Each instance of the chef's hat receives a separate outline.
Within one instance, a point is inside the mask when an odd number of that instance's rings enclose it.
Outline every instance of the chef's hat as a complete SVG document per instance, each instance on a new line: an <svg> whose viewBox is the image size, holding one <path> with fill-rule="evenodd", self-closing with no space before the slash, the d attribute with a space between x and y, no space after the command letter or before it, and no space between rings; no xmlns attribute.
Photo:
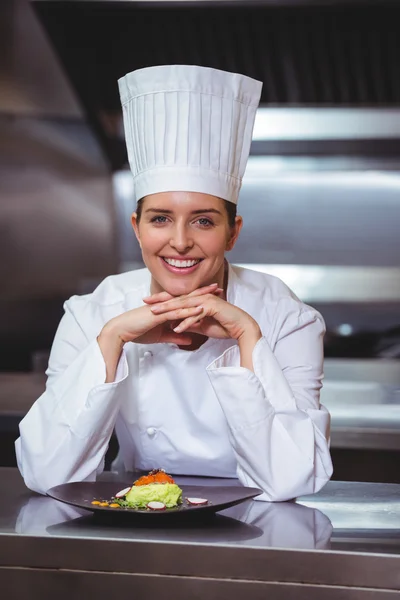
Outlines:
<svg viewBox="0 0 400 600"><path fill-rule="evenodd" d="M250 149L255 116L261 93L262 83L246 76L205 67L181 65L168 65L141 69L127 74L119 80L119 84L129 162L134 178L134 192L136 201L150 194L169 191L190 191L206 193L237 203L238 196Z"/></svg>

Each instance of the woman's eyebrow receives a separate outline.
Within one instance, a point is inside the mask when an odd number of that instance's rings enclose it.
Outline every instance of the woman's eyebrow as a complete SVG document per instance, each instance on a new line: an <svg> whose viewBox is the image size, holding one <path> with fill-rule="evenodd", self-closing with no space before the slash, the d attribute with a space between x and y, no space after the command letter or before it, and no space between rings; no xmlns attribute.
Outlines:
<svg viewBox="0 0 400 600"><path fill-rule="evenodd" d="M212 208L200 209L192 211L191 210L191 214L213 213L221 215L222 214L219 210ZM160 208L149 208L145 210L146 213L151 212L161 213L166 214L173 214L173 211L168 209Z"/></svg>
<svg viewBox="0 0 400 600"><path fill-rule="evenodd" d="M209 208L207 209L201 209L192 211L191 214L196 214L209 213L213 213L221 215L222 213L218 210L213 208Z"/></svg>

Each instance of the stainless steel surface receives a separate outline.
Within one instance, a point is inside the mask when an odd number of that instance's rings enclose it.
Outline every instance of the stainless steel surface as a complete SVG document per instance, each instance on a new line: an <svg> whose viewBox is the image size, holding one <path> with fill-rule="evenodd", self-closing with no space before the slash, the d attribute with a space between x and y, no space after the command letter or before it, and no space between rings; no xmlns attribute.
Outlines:
<svg viewBox="0 0 400 600"><path fill-rule="evenodd" d="M237 244L230 254L230 261L238 263L255 264L320 265L336 267L399 267L400 243L397 228L400 212L399 190L400 186L400 172L351 171L285 172L266 173L263 166L265 158L252 156L249 160L239 201L239 210L244 220L244 226Z"/></svg>
<svg viewBox="0 0 400 600"><path fill-rule="evenodd" d="M331 482L320 492L313 496L302 497L296 501L305 506L316 508L328 516L332 524L334 536L339 536L347 532L357 532L362 539L362 532L379 531L379 536L386 530L391 540L396 538L389 533L390 529L398 535L397 543L400 551L400 485L365 483Z"/></svg>
<svg viewBox="0 0 400 600"><path fill-rule="evenodd" d="M272 140L298 140L369 139L398 138L400 134L400 111L396 109L342 108L299 108L276 108L262 107L257 111L253 135L253 141Z"/></svg>
<svg viewBox="0 0 400 600"><path fill-rule="evenodd" d="M100 279L117 270L112 189L108 167L95 136L83 118L81 109L44 31L38 22L29 3L23 0L6 0L0 7L2 61L0 69L0 253L3 259L0 266L1 287L0 294L0 309L3 317L0 323L0 370L14 369L27 370L31 367L30 354L36 351L49 348L62 313L62 304L70 296L83 291L87 280L93 277Z"/></svg>
<svg viewBox="0 0 400 600"><path fill-rule="evenodd" d="M372 423L367 427L363 427L353 422L337 426L333 425L331 431L331 449L352 449L363 450L386 451L400 451L399 420L395 423L391 423L389 427L385 427L379 424L376 426ZM382 476L374 476L380 481ZM398 474L397 481L400 477Z"/></svg>
<svg viewBox="0 0 400 600"><path fill-rule="evenodd" d="M350 448L384 450L400 450L400 362L393 360L345 360L325 359L325 378L324 385L321 391L321 401L330 411L332 418L332 433L331 442L333 448Z"/></svg>
<svg viewBox="0 0 400 600"><path fill-rule="evenodd" d="M82 119L82 110L53 50L49 41L35 15L29 0L2 0L0 4L0 54L2 58L0 70L0 113L16 116L27 116L34 118Z"/></svg>
<svg viewBox="0 0 400 600"><path fill-rule="evenodd" d="M353 303L390 302L400 302L400 267L368 267L320 265L314 265L238 264L253 270L267 273L282 279L303 301L312 303L333 302Z"/></svg>
<svg viewBox="0 0 400 600"><path fill-rule="evenodd" d="M331 444L333 448L371 449L380 450L400 450L400 362L393 360L353 360L325 359L325 378L323 388L321 392L321 401L329 410L332 417Z"/></svg>
<svg viewBox="0 0 400 600"><path fill-rule="evenodd" d="M98 600L107 600L111 597L130 597L133 589L136 596L161 600L181 600L207 598L207 600L262 600L339 600L389 600L400 597L396 591L294 583L268 582L237 579L228 579L159 575L115 573L97 573L81 571L61 571L46 569L19 569L11 568L0 571L0 583L4 589L13 590L13 600L24 600L28 597L32 600L40 600L57 597L58 600L70 600L71 589L79 591L83 598L94 597Z"/></svg>
<svg viewBox="0 0 400 600"><path fill-rule="evenodd" d="M0 240L0 253L8 259L1 262L0 273L1 280L6 283L0 290L0 299L9 301L52 298L61 296L66 299L70 295L80 292L80 287L86 278L95 277L102 278L115 269L113 206L112 191L108 171L92 135L85 124L66 125L61 122L25 119L10 120L0 116L0 178L2 183L0 197L0 226L3 233ZM0 330L11 325L3 318Z"/></svg>
<svg viewBox="0 0 400 600"><path fill-rule="evenodd" d="M115 269L114 240L115 236L112 192L108 168L97 141L84 120L82 111L46 35L27 0L6 0L0 6L1 22L5 32L0 38L3 59L0 69L0 227L1 233L0 254L8 259L1 262L0 275L3 284L0 293L0 300L27 302L34 298L45 299L68 296L78 292L85 278L105 276ZM11 327L18 328L17 319L2 319L1 333L8 320L14 321Z"/></svg>
<svg viewBox="0 0 400 600"><path fill-rule="evenodd" d="M342 359L326 358L324 365L325 379L333 381L347 381L352 382L356 381L361 382L365 381L369 382L373 382L395 387L400 388L400 361L396 360L374 359Z"/></svg>
<svg viewBox="0 0 400 600"><path fill-rule="evenodd" d="M358 589L396 592L400 587L400 486L393 485L329 483L319 494L299 499L297 503L272 503L250 502L226 511L214 520L182 526L176 524L165 528L137 526L128 522L98 522L85 512L30 493L25 489L17 470L0 468L0 563L0 577L10 569L47 569L49 574L59 569L92 573L122 573L148 577L149 585L154 576L176 577L177 592L187 577L225 582L255 582L282 585L285 591L300 586L317 586L320 593L330 593L327 598L343 597L344 589L355 595ZM113 481L131 481L133 476L107 474L104 478ZM222 481L201 478L201 484L218 485ZM199 478L177 478L178 482L199 483ZM236 480L223 480L233 485L237 485Z"/></svg>

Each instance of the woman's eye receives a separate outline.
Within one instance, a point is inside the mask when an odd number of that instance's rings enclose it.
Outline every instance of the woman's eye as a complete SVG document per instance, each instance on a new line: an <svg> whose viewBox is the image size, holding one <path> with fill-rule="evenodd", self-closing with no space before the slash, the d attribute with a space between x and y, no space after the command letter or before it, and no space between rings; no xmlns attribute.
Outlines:
<svg viewBox="0 0 400 600"><path fill-rule="evenodd" d="M161 224L166 222L167 218L165 216L161 215L160 215L152 218L151 221L153 223L159 223Z"/></svg>
<svg viewBox="0 0 400 600"><path fill-rule="evenodd" d="M199 218L197 221L197 222L200 226L205 227L211 226L213 225L212 221L211 221L207 218Z"/></svg>

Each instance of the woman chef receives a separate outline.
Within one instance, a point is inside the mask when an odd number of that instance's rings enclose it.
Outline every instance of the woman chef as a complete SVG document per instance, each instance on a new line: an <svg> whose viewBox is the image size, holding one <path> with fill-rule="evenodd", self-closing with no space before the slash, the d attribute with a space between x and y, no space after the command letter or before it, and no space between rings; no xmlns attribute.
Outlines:
<svg viewBox="0 0 400 600"><path fill-rule="evenodd" d="M146 68L130 73L119 81L129 162L133 173L137 209L131 219L147 269L107 277L92 294L69 299L51 350L46 390L21 422L16 448L18 464L28 488L43 493L54 485L76 481L94 481L104 468L104 459L114 427L119 443L118 467L126 470L163 468L169 473L239 478L244 485L259 487L264 491L259 500L279 501L318 491L331 476L332 468L328 447L329 415L319 402L323 365L323 320L316 311L300 302L282 282L274 277L229 265L224 254L234 247L243 222L236 214L236 204L248 156L262 84L245 76L202 67L180 65Z"/></svg>

